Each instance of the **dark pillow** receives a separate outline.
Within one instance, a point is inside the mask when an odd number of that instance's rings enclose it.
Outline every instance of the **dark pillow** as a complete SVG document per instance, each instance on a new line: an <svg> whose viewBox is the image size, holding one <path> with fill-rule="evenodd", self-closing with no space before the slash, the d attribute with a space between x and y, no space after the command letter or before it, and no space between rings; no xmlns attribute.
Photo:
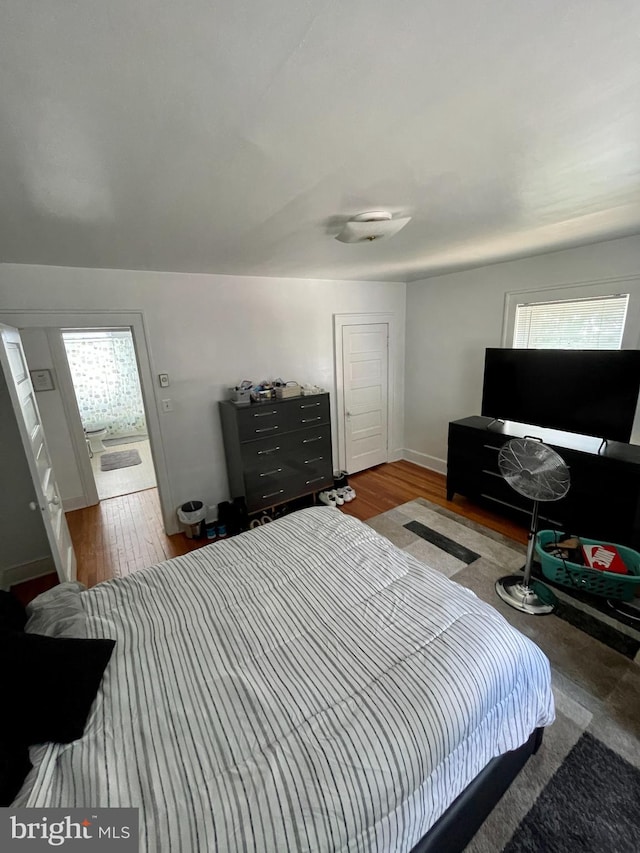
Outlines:
<svg viewBox="0 0 640 853"><path fill-rule="evenodd" d="M28 747L23 744L18 744L13 739L9 740L6 733L0 743L0 807L6 807L10 805L17 795L32 765L29 759Z"/></svg>
<svg viewBox="0 0 640 853"><path fill-rule="evenodd" d="M21 603L12 593L5 591L0 591L0 629L9 630L22 631L23 630L27 620L26 610Z"/></svg>
<svg viewBox="0 0 640 853"><path fill-rule="evenodd" d="M0 672L4 687L0 710L0 732L14 735L17 741L28 745L47 742L67 743L82 737L88 716L116 642L108 639L55 638L36 634L7 631L0 634Z"/></svg>

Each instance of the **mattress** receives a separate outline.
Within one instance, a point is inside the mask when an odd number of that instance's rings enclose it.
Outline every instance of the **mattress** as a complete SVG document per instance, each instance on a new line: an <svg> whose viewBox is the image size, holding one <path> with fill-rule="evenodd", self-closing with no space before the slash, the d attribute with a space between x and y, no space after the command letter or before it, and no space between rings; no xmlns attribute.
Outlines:
<svg viewBox="0 0 640 853"><path fill-rule="evenodd" d="M82 739L67 745L47 745L33 749L34 768L15 806L134 806L140 808L141 851L409 851L492 757L523 745L533 730L555 719L548 661L540 650L475 595L399 549L368 526L330 507L302 510L263 527L80 593L88 636L114 638L117 643Z"/></svg>

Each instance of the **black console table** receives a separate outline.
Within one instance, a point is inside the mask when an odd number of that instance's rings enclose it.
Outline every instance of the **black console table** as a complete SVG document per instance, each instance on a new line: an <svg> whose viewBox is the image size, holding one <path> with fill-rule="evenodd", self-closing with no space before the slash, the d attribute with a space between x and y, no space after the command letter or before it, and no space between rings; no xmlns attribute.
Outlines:
<svg viewBox="0 0 640 853"><path fill-rule="evenodd" d="M537 437L558 452L570 468L571 486L568 495L559 501L540 504L539 526L575 533L586 537L616 542L640 550L640 446L611 441L600 449L600 439L512 422L497 422L485 417L473 416L449 423L447 471L447 499L452 500L456 492L496 510L520 517L527 525L533 503L515 492L500 475L497 464L498 450L509 438Z"/></svg>

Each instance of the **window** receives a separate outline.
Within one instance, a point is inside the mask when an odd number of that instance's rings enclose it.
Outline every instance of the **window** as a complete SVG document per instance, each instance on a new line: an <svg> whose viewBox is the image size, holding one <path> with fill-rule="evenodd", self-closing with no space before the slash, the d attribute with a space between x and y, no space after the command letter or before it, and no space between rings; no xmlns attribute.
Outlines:
<svg viewBox="0 0 640 853"><path fill-rule="evenodd" d="M514 348L600 349L620 349L627 311L629 294L620 294L600 297L516 304L513 344Z"/></svg>

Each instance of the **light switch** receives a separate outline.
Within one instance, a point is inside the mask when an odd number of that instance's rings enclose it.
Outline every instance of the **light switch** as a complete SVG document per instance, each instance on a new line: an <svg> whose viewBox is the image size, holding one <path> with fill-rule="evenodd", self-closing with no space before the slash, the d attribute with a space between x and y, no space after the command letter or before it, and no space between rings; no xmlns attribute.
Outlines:
<svg viewBox="0 0 640 853"><path fill-rule="evenodd" d="M158 375L160 387L164 388L169 387L170 384L169 379L169 375L166 373L160 373Z"/></svg>
<svg viewBox="0 0 640 853"><path fill-rule="evenodd" d="M164 399L161 401L162 407L162 411L165 412L171 412L173 411L173 407L172 400L170 399Z"/></svg>

